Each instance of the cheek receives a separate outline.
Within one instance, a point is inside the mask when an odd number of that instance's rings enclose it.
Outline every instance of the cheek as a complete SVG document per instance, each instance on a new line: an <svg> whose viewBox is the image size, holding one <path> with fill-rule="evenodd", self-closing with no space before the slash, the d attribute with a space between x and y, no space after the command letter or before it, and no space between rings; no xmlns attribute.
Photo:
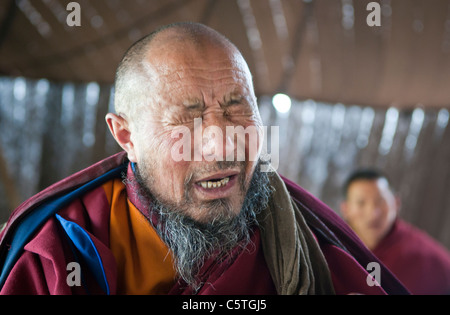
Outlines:
<svg viewBox="0 0 450 315"><path fill-rule="evenodd" d="M245 151L245 160L251 162L258 162L261 153L265 135L261 124L257 121L249 119L251 120L243 120L239 123L234 123L235 132L240 135L235 138L235 146L237 147L237 151L240 152ZM244 133L243 135L240 133ZM228 137L228 131L227 134ZM241 149L244 148L244 150Z"/></svg>
<svg viewBox="0 0 450 315"><path fill-rule="evenodd" d="M366 217L367 216L365 211L359 207L355 206L353 206L349 208L348 217L349 221L353 224L355 225L359 225L363 223Z"/></svg>
<svg viewBox="0 0 450 315"><path fill-rule="evenodd" d="M173 201L180 200L184 192L184 183L187 173L189 163L182 161L176 162L171 155L171 149L176 139L171 138L170 133L163 132L144 135L135 142L137 155L138 164L145 164L146 176L150 176L155 184L151 187L154 193L159 195L168 197Z"/></svg>
<svg viewBox="0 0 450 315"><path fill-rule="evenodd" d="M176 202L180 202L184 199L185 191L184 185L187 172L186 173L187 167L184 162L174 162L170 159L166 159L163 164L160 170L158 170L160 187L164 196L167 197Z"/></svg>
<svg viewBox="0 0 450 315"><path fill-rule="evenodd" d="M152 192L163 200L167 200L171 202L178 203L184 201L185 191L185 181L188 175L188 164L185 162L176 162L171 159L170 155L163 158L159 158L153 163L153 167L149 170L147 175L151 176L153 184L150 188Z"/></svg>
<svg viewBox="0 0 450 315"><path fill-rule="evenodd" d="M249 136L248 139L247 148L246 148L248 156L248 160L257 162L259 159L262 149L262 147L264 139L264 135L263 130L261 127L257 126L250 126L251 130L253 130ZM272 152L270 153L274 153L276 152Z"/></svg>
<svg viewBox="0 0 450 315"><path fill-rule="evenodd" d="M177 201L181 200L184 195L184 186L186 178L188 174L189 166L189 162L183 161L175 161L171 155L170 144L166 143L163 148L160 149L159 155L157 155L159 162L159 166L156 172L158 175L158 182L161 183L161 188L163 188L163 193Z"/></svg>
<svg viewBox="0 0 450 315"><path fill-rule="evenodd" d="M139 155L138 158L143 159L161 160L169 152L170 154L171 140L173 140L169 131L165 130L160 126L155 124L149 124L148 128L143 128L137 132L135 138L134 136L133 142L135 145L137 154Z"/></svg>

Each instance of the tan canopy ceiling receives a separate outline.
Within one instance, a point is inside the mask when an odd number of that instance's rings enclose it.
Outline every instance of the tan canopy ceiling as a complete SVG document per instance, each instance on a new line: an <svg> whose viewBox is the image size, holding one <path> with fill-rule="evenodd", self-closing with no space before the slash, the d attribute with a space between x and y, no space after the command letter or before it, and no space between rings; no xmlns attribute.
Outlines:
<svg viewBox="0 0 450 315"><path fill-rule="evenodd" d="M193 21L205 23L224 34L240 48L253 73L257 95L271 95L278 92L284 92L298 99L312 98L321 101L363 105L414 107L420 104L427 107L450 107L450 0L378 0L381 7L381 26L368 26L366 20L369 13L366 0L91 0L79 0L81 11L81 26L69 27L66 22L68 0L1 0L0 7L0 74L57 80L113 82L115 69L123 53L133 42L161 25L178 21Z"/></svg>

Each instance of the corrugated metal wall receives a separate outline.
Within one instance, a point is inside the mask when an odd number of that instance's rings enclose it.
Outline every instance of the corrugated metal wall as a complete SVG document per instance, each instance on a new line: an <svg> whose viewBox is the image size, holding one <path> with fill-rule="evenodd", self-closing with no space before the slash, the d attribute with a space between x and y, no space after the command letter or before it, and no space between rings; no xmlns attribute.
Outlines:
<svg viewBox="0 0 450 315"><path fill-rule="evenodd" d="M319 103L309 100L300 102L295 101L288 115L276 113L269 98L260 97L261 115L266 126L279 126L280 136L280 163L278 171L310 191L338 212L342 198L341 187L347 175L358 166L376 166L389 175L402 198L401 217L425 230L450 249L450 141L449 112L445 109L425 109L419 106L410 110L390 108L385 109L366 107ZM104 120L105 113L112 110L111 86L94 83L85 84L57 83L42 80L2 77L0 84L0 221L6 220L12 207L42 189L62 178L120 150L107 130Z"/></svg>
<svg viewBox="0 0 450 315"><path fill-rule="evenodd" d="M38 191L67 176L119 150L108 130L104 118L106 113L112 109L111 98L111 86L94 83L83 84L61 83L55 83L44 80L32 80L21 78L12 79L5 77L0 79L0 149L3 154L3 161L0 166L0 175L3 174L0 183L0 220L5 221L13 205L17 205L18 200L22 201ZM1 172L1 165L9 172Z"/></svg>

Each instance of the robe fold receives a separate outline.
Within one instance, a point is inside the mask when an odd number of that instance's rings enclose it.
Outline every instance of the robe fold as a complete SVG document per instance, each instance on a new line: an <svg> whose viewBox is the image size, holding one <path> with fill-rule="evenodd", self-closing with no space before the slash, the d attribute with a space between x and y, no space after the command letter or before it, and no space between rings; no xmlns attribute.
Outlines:
<svg viewBox="0 0 450 315"><path fill-rule="evenodd" d="M397 219L391 230L372 252L390 269L412 294L425 295L431 295L450 294L450 252L424 232L400 219Z"/></svg>
<svg viewBox="0 0 450 315"><path fill-rule="evenodd" d="M49 187L26 201L13 212L5 228L0 235L0 294L190 294L194 293L176 276L170 251L158 236L150 221L138 206L135 196L120 180L130 169L125 152L121 152L67 178ZM340 294L356 293L369 294L409 294L405 288L373 254L368 251L346 224L330 209L296 184L283 178L292 200L300 210L319 245L331 274L335 293ZM199 273L204 285L197 294L279 294L272 278L273 271L268 268L267 260L278 257L265 257L261 240L267 236L255 225L251 235L252 242L244 249L237 247L225 261L207 260ZM369 286L367 280L368 274L366 267L369 262L379 262L381 267L381 286ZM81 283L72 282L74 275L73 262L77 263L81 271Z"/></svg>

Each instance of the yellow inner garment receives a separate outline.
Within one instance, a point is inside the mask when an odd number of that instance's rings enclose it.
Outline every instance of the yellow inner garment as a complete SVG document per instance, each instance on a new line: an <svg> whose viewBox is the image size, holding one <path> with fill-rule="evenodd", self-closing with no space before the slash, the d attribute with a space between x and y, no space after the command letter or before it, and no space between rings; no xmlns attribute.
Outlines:
<svg viewBox="0 0 450 315"><path fill-rule="evenodd" d="M115 179L104 184L103 187L106 193L111 208L110 225L110 247L116 259L118 271L117 294L166 294L174 284L176 280L176 273L173 267L173 260L170 252L167 246L160 238L149 222L137 208L128 200L125 186L120 179Z"/></svg>

